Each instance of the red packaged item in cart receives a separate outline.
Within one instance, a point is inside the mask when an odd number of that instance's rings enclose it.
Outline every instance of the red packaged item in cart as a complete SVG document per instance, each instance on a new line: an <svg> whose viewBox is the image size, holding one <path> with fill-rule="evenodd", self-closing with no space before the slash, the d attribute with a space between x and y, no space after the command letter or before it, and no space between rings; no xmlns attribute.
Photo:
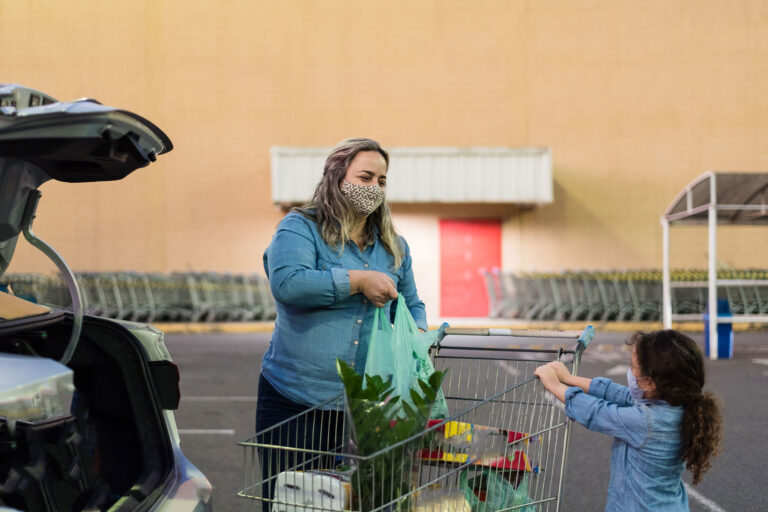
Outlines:
<svg viewBox="0 0 768 512"><path fill-rule="evenodd" d="M474 460L473 464L491 468L529 472L534 471L524 451L516 450L510 454L509 446L522 442L528 444L531 436L529 434L498 428L456 421L430 420L427 427L440 426L434 431L437 435L433 447L420 450L419 454L421 461L465 463L470 460Z"/></svg>

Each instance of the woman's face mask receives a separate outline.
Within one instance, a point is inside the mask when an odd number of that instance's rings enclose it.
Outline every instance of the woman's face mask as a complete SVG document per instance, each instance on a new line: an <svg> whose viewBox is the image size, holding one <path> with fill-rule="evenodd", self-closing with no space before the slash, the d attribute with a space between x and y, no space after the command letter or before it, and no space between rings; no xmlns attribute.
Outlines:
<svg viewBox="0 0 768 512"><path fill-rule="evenodd" d="M385 193L382 187L377 184L367 185L360 185L354 184L344 179L340 188L341 193L350 201L356 210L362 215L367 216L374 212L382 203L384 200Z"/></svg>

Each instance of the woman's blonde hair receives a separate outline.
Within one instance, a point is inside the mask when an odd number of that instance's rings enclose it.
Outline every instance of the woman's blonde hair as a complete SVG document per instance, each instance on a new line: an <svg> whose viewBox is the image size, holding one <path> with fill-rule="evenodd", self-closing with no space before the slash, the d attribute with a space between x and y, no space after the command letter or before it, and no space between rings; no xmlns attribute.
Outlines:
<svg viewBox="0 0 768 512"><path fill-rule="evenodd" d="M352 204L340 193L340 187L345 178L349 165L356 155L363 151L375 151L382 155L388 168L389 162L389 155L376 141L365 138L349 138L337 144L326 159L322 178L315 190L312 202L294 210L315 221L323 239L330 247L337 248L341 254L346 243L350 241L350 229L357 215ZM367 245L374 243L377 228L380 237L387 251L394 257L394 269L400 268L403 257L403 248L400 243L399 237L393 227L389 208L385 201L367 217L363 233L364 241Z"/></svg>

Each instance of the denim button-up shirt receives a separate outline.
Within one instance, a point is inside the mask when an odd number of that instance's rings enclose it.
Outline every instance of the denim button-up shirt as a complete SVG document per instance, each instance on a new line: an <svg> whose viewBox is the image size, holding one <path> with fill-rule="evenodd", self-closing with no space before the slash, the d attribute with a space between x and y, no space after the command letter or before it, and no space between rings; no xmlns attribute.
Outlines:
<svg viewBox="0 0 768 512"><path fill-rule="evenodd" d="M373 270L383 272L393 279L397 289L402 295L418 327L427 330L425 308L418 296L413 276L409 249L404 239L400 239L405 254L399 269L393 269L393 258L377 236L374 244L362 251L353 243L348 243L341 253L324 242L315 222L292 211L281 221L263 258L265 268L277 308L275 326L270 345L263 359L261 372L277 391L294 402L309 405L317 405L342 393L343 386L336 370L336 359L340 357L362 374L364 368L375 308L362 293L350 295L349 270ZM384 308L385 318L389 318L391 300Z"/></svg>
<svg viewBox="0 0 768 512"><path fill-rule="evenodd" d="M605 511L610 512L642 512L689 511L687 494L682 481L684 466L680 456L681 451L680 426L683 410L681 406L670 406L667 402L659 400L633 400L627 387L619 385L606 378L594 378L591 383L588 394L575 387L568 388L565 394L566 414L591 430L611 435L615 438L612 450L608 496Z"/></svg>

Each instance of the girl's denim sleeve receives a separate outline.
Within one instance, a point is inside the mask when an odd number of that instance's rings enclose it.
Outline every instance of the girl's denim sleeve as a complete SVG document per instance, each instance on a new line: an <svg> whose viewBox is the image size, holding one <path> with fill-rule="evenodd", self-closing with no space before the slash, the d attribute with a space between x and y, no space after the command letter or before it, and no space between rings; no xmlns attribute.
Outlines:
<svg viewBox="0 0 768 512"><path fill-rule="evenodd" d="M404 249L404 255L401 269L403 277L398 282L397 288L399 293L401 293L405 299L409 310L417 326L426 331L428 327L426 319L425 306L423 302L419 299L412 270L412 261L408 244L403 237L399 237Z"/></svg>
<svg viewBox="0 0 768 512"><path fill-rule="evenodd" d="M273 296L276 300L288 305L300 307L320 307L329 306L350 296L349 272L342 268L333 268L322 270L317 268L317 251L314 233L304 218L297 214L288 214L279 225L264 255L264 263Z"/></svg>
<svg viewBox="0 0 768 512"><path fill-rule="evenodd" d="M566 414L572 419L580 423L590 430L611 435L635 447L640 447L646 440L650 430L650 418L644 408L635 405L630 401L624 400L624 394L620 388L628 389L613 383L608 379L602 378L597 378L592 380L588 394L576 387L569 387L566 391L565 396ZM609 398L619 398L615 401Z"/></svg>
<svg viewBox="0 0 768 512"><path fill-rule="evenodd" d="M592 380L589 390L589 395L604 399L619 405L632 405L634 402L629 391L628 387L620 385L607 378L599 377Z"/></svg>

